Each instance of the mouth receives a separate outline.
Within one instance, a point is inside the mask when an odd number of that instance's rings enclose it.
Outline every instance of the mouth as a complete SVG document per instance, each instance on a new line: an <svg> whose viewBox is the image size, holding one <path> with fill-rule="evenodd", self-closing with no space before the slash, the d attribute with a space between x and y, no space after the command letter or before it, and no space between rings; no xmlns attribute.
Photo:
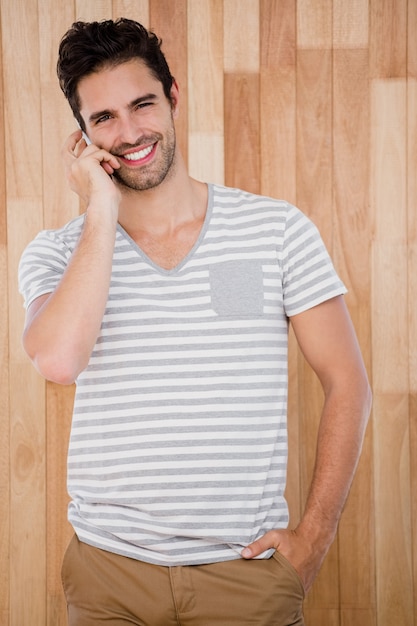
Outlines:
<svg viewBox="0 0 417 626"><path fill-rule="evenodd" d="M155 143L140 150L138 150L122 155L118 155L118 159L119 158L132 164L137 164L140 162L144 162L154 151L156 147L156 143Z"/></svg>

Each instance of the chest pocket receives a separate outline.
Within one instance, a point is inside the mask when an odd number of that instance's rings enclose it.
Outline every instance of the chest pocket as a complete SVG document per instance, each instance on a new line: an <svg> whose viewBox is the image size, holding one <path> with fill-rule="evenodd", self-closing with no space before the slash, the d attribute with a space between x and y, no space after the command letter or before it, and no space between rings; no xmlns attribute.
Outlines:
<svg viewBox="0 0 417 626"><path fill-rule="evenodd" d="M256 260L234 260L211 265L209 274L212 306L218 315L229 317L258 317L263 315L264 303L263 275L261 262Z"/></svg>

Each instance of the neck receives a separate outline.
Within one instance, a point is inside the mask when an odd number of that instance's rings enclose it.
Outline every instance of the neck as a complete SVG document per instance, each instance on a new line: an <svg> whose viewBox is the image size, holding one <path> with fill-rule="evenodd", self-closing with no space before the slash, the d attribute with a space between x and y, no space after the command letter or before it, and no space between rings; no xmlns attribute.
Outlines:
<svg viewBox="0 0 417 626"><path fill-rule="evenodd" d="M175 167L175 174L169 177L156 187L143 191L136 191L122 188L122 199L119 210L119 223L128 232L141 230L151 233L166 233L177 229L186 223L203 219L207 208L207 185L195 180L189 176L180 156Z"/></svg>

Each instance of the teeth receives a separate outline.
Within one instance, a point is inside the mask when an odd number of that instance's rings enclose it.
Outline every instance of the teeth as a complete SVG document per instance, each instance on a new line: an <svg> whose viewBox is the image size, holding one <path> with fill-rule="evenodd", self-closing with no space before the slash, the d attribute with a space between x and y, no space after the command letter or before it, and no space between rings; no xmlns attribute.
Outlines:
<svg viewBox="0 0 417 626"><path fill-rule="evenodd" d="M153 149L153 145L142 150L128 154L124 155L124 158L131 161L136 161L142 159L148 155L152 150Z"/></svg>

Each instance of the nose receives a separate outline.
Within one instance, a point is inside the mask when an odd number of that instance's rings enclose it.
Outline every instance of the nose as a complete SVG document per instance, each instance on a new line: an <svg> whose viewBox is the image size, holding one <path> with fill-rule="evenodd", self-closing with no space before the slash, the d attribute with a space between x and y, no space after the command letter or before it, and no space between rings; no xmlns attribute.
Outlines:
<svg viewBox="0 0 417 626"><path fill-rule="evenodd" d="M118 143L123 144L136 144L140 138L143 134L143 130L139 125L137 120L134 120L132 116L127 116L123 118L119 118L118 123L117 131L118 139Z"/></svg>

